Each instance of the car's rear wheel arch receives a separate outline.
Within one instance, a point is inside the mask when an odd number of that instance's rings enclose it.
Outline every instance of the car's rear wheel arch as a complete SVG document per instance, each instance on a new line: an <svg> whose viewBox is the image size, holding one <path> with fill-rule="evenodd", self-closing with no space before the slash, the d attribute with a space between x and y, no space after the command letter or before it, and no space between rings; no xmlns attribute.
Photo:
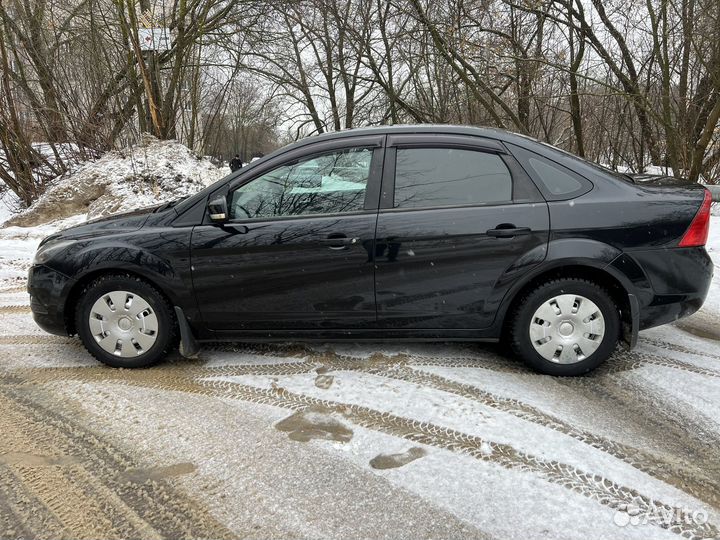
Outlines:
<svg viewBox="0 0 720 540"><path fill-rule="evenodd" d="M631 324L631 310L629 296L630 292L617 276L607 270L588 265L574 263L556 266L534 275L515 290L504 304L502 315L502 337L506 338L512 322L513 315L522 299L531 291L549 281L563 279L581 279L594 283L608 292L619 311L620 319L623 326Z"/></svg>

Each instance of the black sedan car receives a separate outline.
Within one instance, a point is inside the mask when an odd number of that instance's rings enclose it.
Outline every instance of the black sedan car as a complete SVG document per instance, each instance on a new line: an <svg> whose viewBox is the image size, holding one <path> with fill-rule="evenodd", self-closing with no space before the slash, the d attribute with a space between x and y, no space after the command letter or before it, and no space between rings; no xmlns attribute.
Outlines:
<svg viewBox="0 0 720 540"><path fill-rule="evenodd" d="M91 222L51 235L41 243L28 277L31 306L37 324L52 334L79 335L89 352L102 362L115 367L141 367L155 363L179 343L182 354L193 354L202 340L429 340L497 341L505 338L516 354L541 373L572 376L592 369L608 358L621 340L634 347L639 330L666 323L695 312L704 303L714 268L704 248L708 232L711 198L702 186L647 181L640 183L534 140L500 130L444 126L397 126L345 131L309 138L281 149L188 198L153 208Z"/></svg>

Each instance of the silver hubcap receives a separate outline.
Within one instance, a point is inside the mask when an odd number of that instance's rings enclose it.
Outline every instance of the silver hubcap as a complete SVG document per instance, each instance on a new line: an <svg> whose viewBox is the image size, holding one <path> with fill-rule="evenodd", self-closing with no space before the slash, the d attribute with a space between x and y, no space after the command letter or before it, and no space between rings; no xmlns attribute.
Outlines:
<svg viewBox="0 0 720 540"><path fill-rule="evenodd" d="M588 358L602 343L605 332L605 325L602 313L596 304L583 296L571 294L562 294L547 301L538 308L531 319L529 333L533 347L545 359L558 364L572 364Z"/></svg>
<svg viewBox="0 0 720 540"><path fill-rule="evenodd" d="M140 355L148 351L156 342L158 334L158 319L148 302L136 294L128 291L113 291L102 296L93 304L89 318L89 327L93 336L102 349L114 355L126 358Z"/></svg>

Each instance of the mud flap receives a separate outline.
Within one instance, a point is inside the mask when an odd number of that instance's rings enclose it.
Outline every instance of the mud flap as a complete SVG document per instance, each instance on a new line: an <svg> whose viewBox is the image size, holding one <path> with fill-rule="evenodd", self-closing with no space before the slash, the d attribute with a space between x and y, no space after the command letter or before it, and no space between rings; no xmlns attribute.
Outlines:
<svg viewBox="0 0 720 540"><path fill-rule="evenodd" d="M186 358L193 359L197 359L200 347L192 332L182 309L178 306L174 306L180 334L180 340L179 351L182 356Z"/></svg>
<svg viewBox="0 0 720 540"><path fill-rule="evenodd" d="M637 345L639 329L639 304L637 298L634 294L628 294L628 302L630 309L630 320L623 321L623 331L622 340L631 350Z"/></svg>

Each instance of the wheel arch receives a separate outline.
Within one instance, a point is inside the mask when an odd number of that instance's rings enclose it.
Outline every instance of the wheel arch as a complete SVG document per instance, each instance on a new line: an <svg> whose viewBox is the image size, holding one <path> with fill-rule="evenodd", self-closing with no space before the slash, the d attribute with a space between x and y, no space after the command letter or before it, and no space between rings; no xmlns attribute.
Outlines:
<svg viewBox="0 0 720 540"><path fill-rule="evenodd" d="M637 332L636 325L633 321L637 318L637 303L635 299L634 288L628 279L613 267L609 265L598 265L596 261L588 260L570 260L566 261L558 260L528 276L507 293L500 307L496 321L499 327L499 333L503 339L507 337L512 315L520 301L527 292L547 281L555 279L580 278L594 282L608 291L620 312L623 340L632 345Z"/></svg>
<svg viewBox="0 0 720 540"><path fill-rule="evenodd" d="M176 299L161 285L161 280L155 279L143 272L132 269L112 267L105 267L91 270L85 273L77 279L68 292L63 311L63 316L65 325L68 335L73 335L77 333L75 326L75 315L78 301L81 293L87 285L102 276L111 275L126 276L140 279L146 282L155 288L161 294L162 294L171 306L177 305Z"/></svg>

